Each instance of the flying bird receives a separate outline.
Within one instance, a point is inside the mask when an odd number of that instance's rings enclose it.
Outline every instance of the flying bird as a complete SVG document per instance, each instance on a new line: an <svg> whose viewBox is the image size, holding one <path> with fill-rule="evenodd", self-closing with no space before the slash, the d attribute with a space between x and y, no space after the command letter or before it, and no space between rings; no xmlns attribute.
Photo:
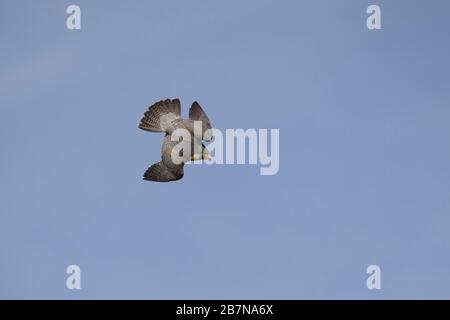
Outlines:
<svg viewBox="0 0 450 320"><path fill-rule="evenodd" d="M212 127L209 118L201 107L197 102L193 102L189 112L189 119L185 119L181 118L181 107L179 99L168 99L157 102L149 107L139 125L140 129L151 132L165 132L165 136L163 142L161 152L161 161L154 164L148 168L143 177L144 180L162 182L176 181L182 178L184 174L184 164L189 161L202 160L210 160L212 157L201 141L212 141L212 136L211 131ZM184 129L188 134L188 138L181 141L176 133L176 129ZM201 121L201 130L194 130L194 121ZM174 161L172 153L174 151L181 159L181 161ZM191 152L185 152L186 149ZM178 151L179 147L182 150Z"/></svg>

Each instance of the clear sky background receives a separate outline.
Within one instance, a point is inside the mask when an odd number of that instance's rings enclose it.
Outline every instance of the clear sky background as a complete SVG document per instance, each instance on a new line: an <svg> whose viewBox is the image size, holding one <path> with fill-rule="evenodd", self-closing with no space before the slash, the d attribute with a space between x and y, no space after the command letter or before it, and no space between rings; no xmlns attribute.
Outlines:
<svg viewBox="0 0 450 320"><path fill-rule="evenodd" d="M0 0L0 298L129 298L290 299L313 298L450 298L450 34L448 1L358 1L276 1L272 0L244 1L24 1ZM159 159L162 135L145 132L136 128L145 109L156 100L180 97L184 116L193 100L199 100L216 128L280 128L280 172L274 176L260 176L258 165L188 166L183 180L165 185L141 180L144 170ZM66 6L76 3L82 9L82 31L66 30ZM82 269L82 291L66 289L66 266L77 263ZM369 31L366 27L367 5L378 4L382 10L382 31ZM369 291L366 287L366 268L373 263L382 269L382 290Z"/></svg>

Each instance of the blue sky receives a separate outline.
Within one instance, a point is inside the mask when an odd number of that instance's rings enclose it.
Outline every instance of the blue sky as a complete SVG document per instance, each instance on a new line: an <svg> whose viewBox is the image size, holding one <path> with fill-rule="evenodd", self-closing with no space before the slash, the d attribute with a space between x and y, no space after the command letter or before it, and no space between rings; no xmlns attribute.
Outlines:
<svg viewBox="0 0 450 320"><path fill-rule="evenodd" d="M0 1L0 298L220 299L385 298L450 298L450 95L448 1L272 1L20 1ZM273 176L260 176L258 165L188 166L183 180L163 185L140 180L147 167L158 160L162 136L138 130L137 124L146 108L156 100L180 97L184 116L193 100L200 101L216 128L280 128L280 172ZM82 30L66 30L66 7L74 2L82 8ZM66 266L77 263L82 269L82 290L66 290ZM382 31L369 31L366 27L367 5L379 4L382 11ZM366 268L373 263L382 267L382 290L366 289Z"/></svg>

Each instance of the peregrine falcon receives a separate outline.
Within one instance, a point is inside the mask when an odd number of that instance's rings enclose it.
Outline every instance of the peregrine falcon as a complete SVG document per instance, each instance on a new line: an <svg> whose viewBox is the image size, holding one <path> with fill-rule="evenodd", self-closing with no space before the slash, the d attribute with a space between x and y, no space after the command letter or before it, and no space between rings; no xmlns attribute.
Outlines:
<svg viewBox="0 0 450 320"><path fill-rule="evenodd" d="M184 164L189 161L200 160L210 160L212 157L201 141L211 141L212 137L211 130L211 123L208 117L201 107L197 102L194 101L189 111L189 119L185 119L181 118L181 108L179 99L168 99L157 102L148 108L140 122L139 127L140 129L151 132L165 132L161 153L161 161L150 166L144 174L143 180L162 182L176 181L182 178L184 174ZM180 141L177 131L179 129L183 129L189 134ZM201 130L194 130L194 124L199 121ZM174 161L173 152L180 157L181 161ZM191 152L184 152L187 148ZM182 149L178 151L181 144Z"/></svg>

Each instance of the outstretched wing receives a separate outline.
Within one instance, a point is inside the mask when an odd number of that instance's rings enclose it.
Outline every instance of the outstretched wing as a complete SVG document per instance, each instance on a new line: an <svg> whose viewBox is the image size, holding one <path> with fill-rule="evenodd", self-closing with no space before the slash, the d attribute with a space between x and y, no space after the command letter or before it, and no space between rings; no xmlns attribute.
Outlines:
<svg viewBox="0 0 450 320"><path fill-rule="evenodd" d="M212 133L210 129L212 129L211 123L208 117L204 111L199 104L195 101L192 105L189 111L189 119L195 121L201 121L202 123L202 136L203 140L210 141L212 138Z"/></svg>
<svg viewBox="0 0 450 320"><path fill-rule="evenodd" d="M180 180L183 176L183 165L181 165L171 168L168 167L161 162L159 162L152 165L144 174L143 180L162 182L166 182Z"/></svg>

